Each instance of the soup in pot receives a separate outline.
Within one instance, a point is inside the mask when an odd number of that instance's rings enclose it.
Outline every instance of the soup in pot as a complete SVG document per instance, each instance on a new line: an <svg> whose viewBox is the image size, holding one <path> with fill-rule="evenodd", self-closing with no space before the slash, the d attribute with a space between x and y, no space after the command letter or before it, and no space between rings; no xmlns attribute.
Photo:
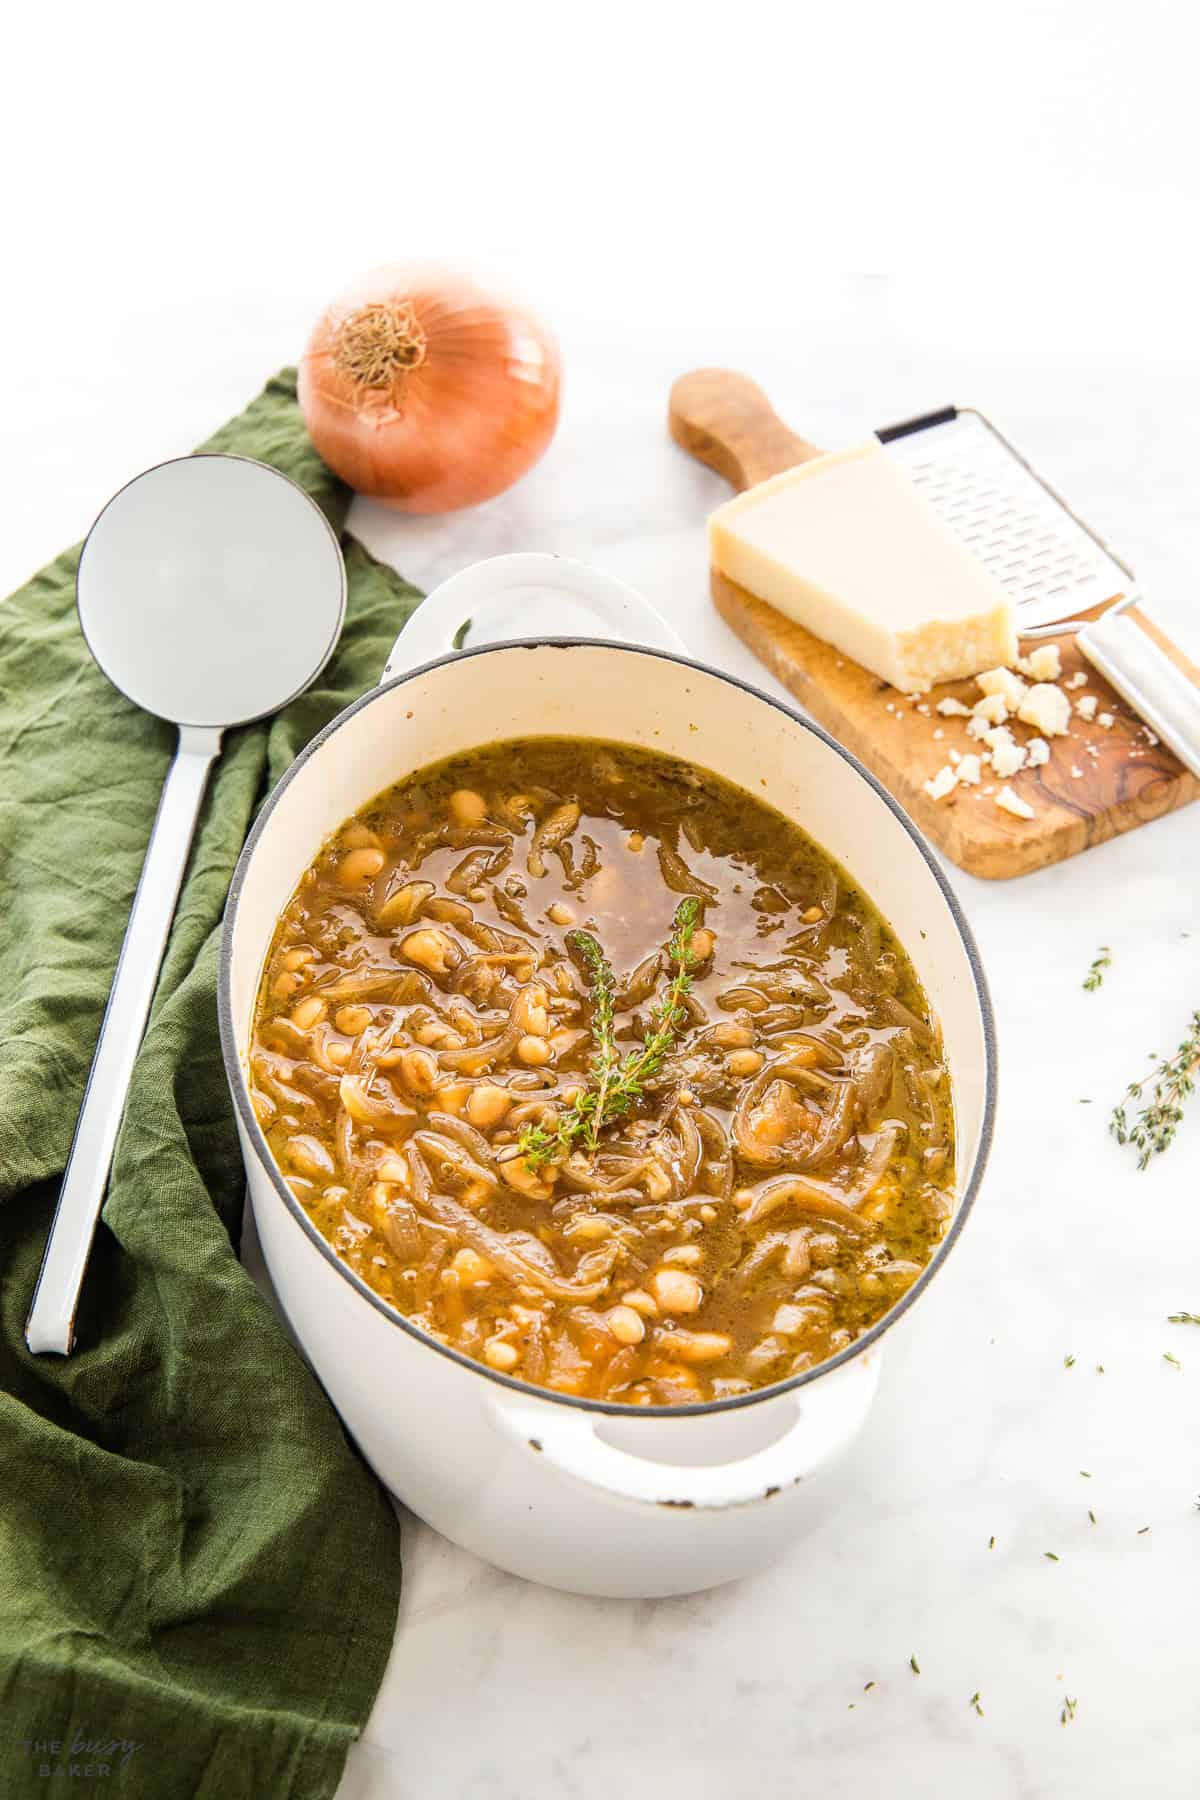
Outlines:
<svg viewBox="0 0 1200 1800"><path fill-rule="evenodd" d="M253 1105L276 1161L301 1205L347 1266L415 1325L487 1367L564 1394L658 1407L740 1394L802 1372L846 1347L884 1315L927 1264L950 1218L954 1179L953 1115L940 1035L908 957L868 899L798 827L756 797L683 760L615 744L546 738L496 744L426 769L379 796L325 845L284 912L264 970L249 1058Z"/></svg>

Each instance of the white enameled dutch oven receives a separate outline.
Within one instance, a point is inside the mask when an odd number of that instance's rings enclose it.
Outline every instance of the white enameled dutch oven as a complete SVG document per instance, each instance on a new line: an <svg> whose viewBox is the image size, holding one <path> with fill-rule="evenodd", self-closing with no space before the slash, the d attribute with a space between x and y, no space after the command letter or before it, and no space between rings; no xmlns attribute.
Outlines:
<svg viewBox="0 0 1200 1800"><path fill-rule="evenodd" d="M955 900L918 832L875 780L826 734L757 690L685 658L672 631L634 592L586 567L556 557L520 554L477 564L427 597L397 643L379 687L346 709L297 759L264 806L234 876L225 929L220 981L221 1030L257 1229L273 1284L292 1329L366 1459L398 1498L452 1540L502 1568L554 1587L596 1595L652 1597L710 1587L770 1564L829 1498L831 1472L863 1426L878 1383L882 1334L933 1280L962 1227L980 1181L993 1121L995 1054L989 1002L974 943ZM499 740L549 734L606 738L677 754L740 784L797 822L842 863L889 920L911 956L942 1026L953 1089L959 1165L957 1212L934 1260L885 1319L827 1363L759 1393L656 1411L551 1394L469 1360L417 1330L342 1264L285 1185L254 1116L245 1073L256 989L279 915L326 837L386 786L446 756ZM497 608L508 624L585 619L596 637L528 637L447 654L460 626L491 633Z"/></svg>

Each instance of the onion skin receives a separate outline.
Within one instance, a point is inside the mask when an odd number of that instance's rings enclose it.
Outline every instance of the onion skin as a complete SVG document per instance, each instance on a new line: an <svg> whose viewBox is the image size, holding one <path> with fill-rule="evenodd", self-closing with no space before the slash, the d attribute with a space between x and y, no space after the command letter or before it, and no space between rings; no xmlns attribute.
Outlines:
<svg viewBox="0 0 1200 1800"><path fill-rule="evenodd" d="M482 288L467 276L433 265L404 264L374 270L336 300L318 320L299 367L298 394L311 439L322 458L353 489L400 511L422 514L446 512L482 502L505 491L539 459L553 436L559 414L561 366L557 345L546 327L521 307ZM399 340L395 330L368 368L360 351L364 340L373 340L376 324L400 321L412 326L412 348L406 364L396 352L389 368L389 345Z"/></svg>

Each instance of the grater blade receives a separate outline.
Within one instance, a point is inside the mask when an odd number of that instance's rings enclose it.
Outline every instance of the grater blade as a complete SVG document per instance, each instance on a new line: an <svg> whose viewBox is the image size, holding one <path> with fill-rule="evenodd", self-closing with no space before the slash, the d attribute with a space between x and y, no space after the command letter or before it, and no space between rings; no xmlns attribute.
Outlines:
<svg viewBox="0 0 1200 1800"><path fill-rule="evenodd" d="M921 494L1010 595L1016 608L1018 632L1072 618L1133 589L1133 574L1038 475L1013 446L974 408L955 408L883 430L877 434Z"/></svg>

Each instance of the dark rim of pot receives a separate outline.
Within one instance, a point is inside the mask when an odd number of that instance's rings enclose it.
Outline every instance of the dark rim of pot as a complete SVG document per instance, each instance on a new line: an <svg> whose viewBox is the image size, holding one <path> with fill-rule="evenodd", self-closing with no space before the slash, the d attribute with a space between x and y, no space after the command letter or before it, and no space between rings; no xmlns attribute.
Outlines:
<svg viewBox="0 0 1200 1800"><path fill-rule="evenodd" d="M297 756L262 806L245 844L230 886L220 953L218 1004L220 1035L227 1076L240 1122L283 1204L323 1258L368 1304L427 1350L452 1360L469 1373L533 1399L603 1414L652 1419L728 1411L778 1397L840 1368L877 1343L923 1292L959 1237L979 1189L992 1142L997 1086L996 1035L991 1001L975 940L956 896L922 834L876 777L825 730L747 681L680 654L592 637L517 638L451 653L426 662L365 693L340 712ZM921 855L943 897L968 958L983 1029L985 1056L983 1116L971 1173L945 1238L911 1287L876 1323L836 1355L770 1386L709 1401L650 1407L563 1394L491 1369L415 1325L379 1295L345 1263L318 1230L284 1180L253 1109L237 1046L232 1014L231 971L238 907L249 866L281 796L303 768L350 718L391 691L447 665L480 655L544 649L593 649L672 662L737 689L787 717L798 728L813 735L850 766L896 818Z"/></svg>

